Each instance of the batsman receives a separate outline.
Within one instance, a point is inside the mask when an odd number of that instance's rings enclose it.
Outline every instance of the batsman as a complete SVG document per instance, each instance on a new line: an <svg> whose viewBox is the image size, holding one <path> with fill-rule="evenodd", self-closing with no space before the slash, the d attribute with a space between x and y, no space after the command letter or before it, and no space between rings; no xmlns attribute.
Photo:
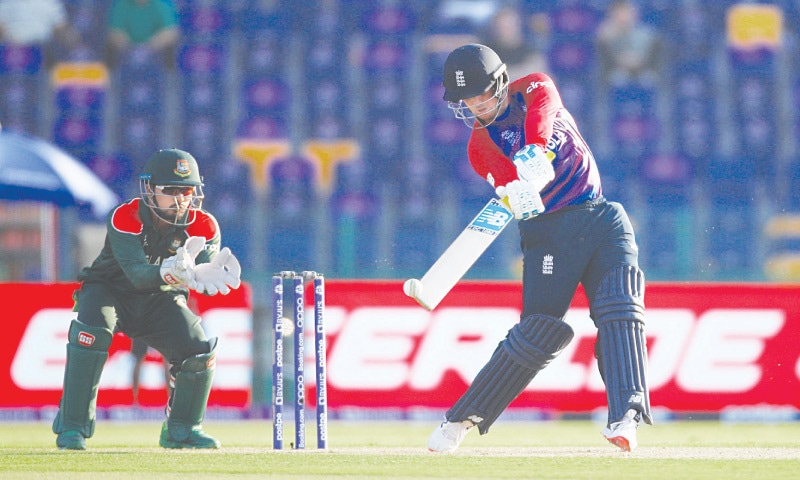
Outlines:
<svg viewBox="0 0 800 480"><path fill-rule="evenodd" d="M207 295L226 294L240 286L241 267L229 248L220 249L221 233L216 219L202 208L203 184L196 159L190 153L176 149L164 149L152 154L139 178L140 196L118 206L109 213L104 247L93 263L79 274L80 288L74 292L76 319L71 322L68 332L67 356L61 401L53 426L59 449L86 450L86 439L94 434L98 386L114 333L121 332L132 338L139 338L162 354L170 363L171 390L159 442L163 448L220 448L219 442L204 432L202 426L215 367L216 338L207 338L198 318L187 306L190 290Z"/></svg>
<svg viewBox="0 0 800 480"><path fill-rule="evenodd" d="M467 44L450 52L443 69L444 99L455 115L473 129L468 144L468 159L475 172L490 183L499 197L506 198L518 225L523 256L523 293L521 321L511 328L466 391L446 413L444 421L429 437L428 449L435 452L454 452L473 426L485 435L498 417L523 390L573 339L573 329L563 321L579 283L583 285L590 304L590 315L597 329L595 352L607 393L608 419L602 435L626 452L637 447L636 433L639 422L652 423L647 378L647 353L644 329L644 275L638 264L638 251L632 226L622 204L604 199L598 167L590 149L565 106L552 79L544 73L532 73L511 83L504 63L492 49L478 44Z"/></svg>

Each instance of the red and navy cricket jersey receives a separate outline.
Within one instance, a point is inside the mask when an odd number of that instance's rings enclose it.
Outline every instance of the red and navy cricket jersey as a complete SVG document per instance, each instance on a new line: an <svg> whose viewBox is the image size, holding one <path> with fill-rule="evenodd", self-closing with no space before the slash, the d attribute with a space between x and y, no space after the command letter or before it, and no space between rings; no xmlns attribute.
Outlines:
<svg viewBox="0 0 800 480"><path fill-rule="evenodd" d="M602 194L601 181L595 160L587 144L579 132L572 116L565 108L552 79L544 73L534 73L510 83L508 95L509 108L488 127L474 129L468 142L468 156L473 169L494 187L502 186L518 178L516 168L512 162L514 154L525 145L534 144L543 148L553 164L556 177L540 192L547 213L556 211L564 207L596 199Z"/></svg>

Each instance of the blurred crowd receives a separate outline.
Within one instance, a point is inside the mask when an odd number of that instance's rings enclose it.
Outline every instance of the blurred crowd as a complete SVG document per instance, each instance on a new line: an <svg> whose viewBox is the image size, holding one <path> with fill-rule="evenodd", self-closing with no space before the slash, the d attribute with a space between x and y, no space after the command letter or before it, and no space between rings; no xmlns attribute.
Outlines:
<svg viewBox="0 0 800 480"><path fill-rule="evenodd" d="M800 163L795 132L800 126L800 81L794 25L800 24L800 7L793 1L760 2L680 0L545 0L541 1L465 0L404 1L390 0L0 0L0 120L5 128L48 138L87 164L124 199L138 194L135 178L149 154L158 147L176 147L192 152L200 163L210 193L205 206L220 219L225 239L251 274L284 269L321 271L332 277L400 278L422 274L493 192L466 164L464 149L469 132L442 103L441 66L446 55L456 45L471 42L488 44L506 60L513 79L535 70L550 73L595 151L607 198L624 200L637 227L643 268L653 280L793 280L800 270L795 256L800 246L794 215L800 214ZM492 247L468 275L474 278L515 278L520 269L510 235Z"/></svg>

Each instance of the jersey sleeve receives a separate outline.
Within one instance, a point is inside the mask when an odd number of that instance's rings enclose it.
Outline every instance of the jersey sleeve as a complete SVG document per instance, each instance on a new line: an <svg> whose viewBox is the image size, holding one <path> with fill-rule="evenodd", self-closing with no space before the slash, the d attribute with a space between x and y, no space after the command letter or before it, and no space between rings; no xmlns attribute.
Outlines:
<svg viewBox="0 0 800 480"><path fill-rule="evenodd" d="M205 247L198 255L195 260L196 264L206 263L210 262L219 251L221 243L221 231L218 223L215 217L209 213L203 210L194 211L195 219L186 229L187 236L200 236L205 238Z"/></svg>
<svg viewBox="0 0 800 480"><path fill-rule="evenodd" d="M525 103L528 108L525 120L525 145L534 144L544 148L553 134L555 121L558 113L563 107L563 103L552 79L544 73L534 73L525 78L526 87L524 91Z"/></svg>
<svg viewBox="0 0 800 480"><path fill-rule="evenodd" d="M518 178L516 170L513 164L491 138L487 129L475 129L472 133L468 143L468 158L473 169L483 178L488 181L493 188L504 185Z"/></svg>
<svg viewBox="0 0 800 480"><path fill-rule="evenodd" d="M144 289L156 287L165 284L160 274L160 266L149 264L140 237L143 231L143 225L139 213L139 200L133 200L119 206L109 214L107 225L109 244L115 259L123 273L135 288Z"/></svg>
<svg viewBox="0 0 800 480"><path fill-rule="evenodd" d="M544 73L533 73L514 82L509 88L509 100L513 95L515 101L520 97L525 109L524 126L524 137L517 147L506 153L497 145L502 139L491 137L491 128L473 129L468 145L468 155L470 163L475 171L495 188L504 185L519 178L512 161L513 153L524 145L535 144L545 149L548 141L552 137L558 112L563 109L563 103L552 79Z"/></svg>

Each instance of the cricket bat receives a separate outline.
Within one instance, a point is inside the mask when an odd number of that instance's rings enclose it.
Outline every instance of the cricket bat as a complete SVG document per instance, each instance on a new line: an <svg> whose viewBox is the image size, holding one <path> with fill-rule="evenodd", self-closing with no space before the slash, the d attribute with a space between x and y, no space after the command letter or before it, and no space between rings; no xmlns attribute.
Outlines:
<svg viewBox="0 0 800 480"><path fill-rule="evenodd" d="M404 291L406 295L416 300L421 306L430 311L436 307L513 219L513 215L504 200L494 198L489 201L429 269L420 280L416 279L409 279L404 284Z"/></svg>

